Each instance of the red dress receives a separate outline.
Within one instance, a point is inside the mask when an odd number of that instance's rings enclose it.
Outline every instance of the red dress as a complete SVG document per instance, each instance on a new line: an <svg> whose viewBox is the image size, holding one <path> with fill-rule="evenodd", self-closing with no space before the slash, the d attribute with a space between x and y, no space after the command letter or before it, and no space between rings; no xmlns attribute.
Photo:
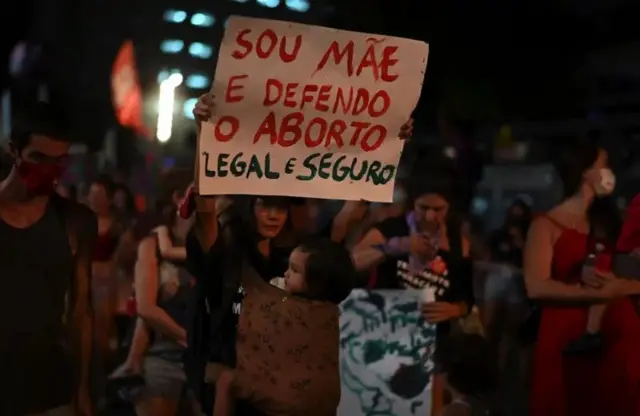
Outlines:
<svg viewBox="0 0 640 416"><path fill-rule="evenodd" d="M612 301L608 304L602 325L602 331L606 340L604 353L600 356L566 356L562 353L568 343L585 332L588 306L567 305L543 305L538 338L535 348L530 409L531 416L640 416L640 320L630 299L625 297ZM563 227L563 232L554 247L552 278L570 284L578 284L580 277L580 266L593 244L585 234ZM598 260L599 268L610 267L611 255L605 255Z"/></svg>

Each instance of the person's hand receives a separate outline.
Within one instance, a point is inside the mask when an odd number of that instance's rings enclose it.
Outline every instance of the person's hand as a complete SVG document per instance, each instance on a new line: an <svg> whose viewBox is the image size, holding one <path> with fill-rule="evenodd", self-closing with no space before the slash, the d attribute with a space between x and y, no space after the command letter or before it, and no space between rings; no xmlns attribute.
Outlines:
<svg viewBox="0 0 640 416"><path fill-rule="evenodd" d="M626 296L631 296L640 294L640 284L637 280L621 278L617 276L610 271L604 271L596 270L595 274L602 284L600 290L604 292L605 298L610 299Z"/></svg>
<svg viewBox="0 0 640 416"><path fill-rule="evenodd" d="M459 304L446 302L434 302L430 303L423 303L421 306L421 313L424 319L431 324L435 324L462 317L464 313L463 307Z"/></svg>
<svg viewBox="0 0 640 416"><path fill-rule="evenodd" d="M118 378L142 374L142 367L141 363L137 360L127 359L126 361L109 375L109 378Z"/></svg>
<svg viewBox="0 0 640 416"><path fill-rule="evenodd" d="M355 201L346 201L340 210L336 217L343 221L348 222L360 221L363 220L368 211L369 205L368 201L360 200Z"/></svg>
<svg viewBox="0 0 640 416"><path fill-rule="evenodd" d="M437 248L433 246L431 241L425 234L421 233L415 233L410 236L410 253L417 256L422 257L430 258L434 256L437 252Z"/></svg>
<svg viewBox="0 0 640 416"><path fill-rule="evenodd" d="M209 120L213 116L215 107L215 98L212 94L208 93L200 96L194 108L193 113L195 119L198 127L200 127L201 123Z"/></svg>
<svg viewBox="0 0 640 416"><path fill-rule="evenodd" d="M592 272L586 273L582 273L581 278L581 282L586 286L595 289L601 289L607 279L607 272L595 270Z"/></svg>
<svg viewBox="0 0 640 416"><path fill-rule="evenodd" d="M399 138L402 140L408 140L412 137L414 120L415 119L411 118L401 127L401 129L399 133Z"/></svg>

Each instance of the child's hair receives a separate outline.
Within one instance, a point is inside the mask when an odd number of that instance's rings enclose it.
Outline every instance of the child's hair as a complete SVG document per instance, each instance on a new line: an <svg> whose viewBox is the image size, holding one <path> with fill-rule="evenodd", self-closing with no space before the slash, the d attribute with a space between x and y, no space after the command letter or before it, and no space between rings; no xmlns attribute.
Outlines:
<svg viewBox="0 0 640 416"><path fill-rule="evenodd" d="M452 336L440 345L435 353L435 360L437 364L446 375L448 383L451 387L464 396L485 398L492 395L496 389L498 373L496 361L488 343L482 336L475 334L458 334Z"/></svg>
<svg viewBox="0 0 640 416"><path fill-rule="evenodd" d="M337 304L347 298L356 283L356 271L349 251L343 245L328 240L318 239L300 244L296 249L308 254L305 270L305 274L309 297L314 299L328 301Z"/></svg>

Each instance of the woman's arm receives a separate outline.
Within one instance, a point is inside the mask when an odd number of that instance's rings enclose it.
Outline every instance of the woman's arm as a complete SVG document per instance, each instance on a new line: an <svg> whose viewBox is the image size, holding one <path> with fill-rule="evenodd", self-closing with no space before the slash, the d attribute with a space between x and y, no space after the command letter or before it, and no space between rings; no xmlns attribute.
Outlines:
<svg viewBox="0 0 640 416"><path fill-rule="evenodd" d="M150 333L149 329L142 318L137 318L130 348L127 358L127 361L131 363L140 363L149 345Z"/></svg>
<svg viewBox="0 0 640 416"><path fill-rule="evenodd" d="M134 277L134 283L138 313L148 326L164 334L180 343L186 343L186 330L180 326L161 308L157 306L158 280L158 260L156 254L156 243L155 239L151 237L146 237L140 244L138 251L138 257L135 268Z"/></svg>
<svg viewBox="0 0 640 416"><path fill-rule="evenodd" d="M382 263L386 257L384 250L379 247L386 243L386 240L383 234L376 228L371 228L351 252L354 265L357 271L366 271L372 269Z"/></svg>
<svg viewBox="0 0 640 416"><path fill-rule="evenodd" d="M174 246L171 240L168 228L165 226L159 226L154 230L158 238L158 242L159 250L163 257L169 259L177 261L183 261L186 259L187 255L186 247Z"/></svg>
<svg viewBox="0 0 640 416"><path fill-rule="evenodd" d="M114 260L117 265L124 265L128 264L131 265L135 261L136 253L136 243L133 232L131 228L128 228L120 237L118 245L114 254Z"/></svg>
<svg viewBox="0 0 640 416"><path fill-rule="evenodd" d="M551 279L554 239L553 234L554 226L547 218L541 217L533 221L527 236L524 253L524 278L528 296L533 299L555 300L562 301L596 301L610 298L609 291L596 289L579 285L571 285Z"/></svg>
<svg viewBox="0 0 640 416"><path fill-rule="evenodd" d="M330 239L335 242L343 242L350 236L354 228L359 224L364 221L368 210L368 203L364 201L345 201L345 203L332 222Z"/></svg>

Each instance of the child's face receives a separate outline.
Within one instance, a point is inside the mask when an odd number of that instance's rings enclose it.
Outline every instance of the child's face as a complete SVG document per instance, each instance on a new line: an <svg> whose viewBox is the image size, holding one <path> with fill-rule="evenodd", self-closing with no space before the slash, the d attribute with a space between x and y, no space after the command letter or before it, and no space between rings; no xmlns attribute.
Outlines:
<svg viewBox="0 0 640 416"><path fill-rule="evenodd" d="M179 286L178 284L174 282L170 282L170 283L163 284L161 290L162 294L162 298L163 300L167 300L171 298L176 295L177 291L178 293Z"/></svg>
<svg viewBox="0 0 640 416"><path fill-rule="evenodd" d="M296 248L291 254L289 260L289 266L284 276L285 288L289 293L304 293L307 289L305 273L308 254L303 252Z"/></svg>

